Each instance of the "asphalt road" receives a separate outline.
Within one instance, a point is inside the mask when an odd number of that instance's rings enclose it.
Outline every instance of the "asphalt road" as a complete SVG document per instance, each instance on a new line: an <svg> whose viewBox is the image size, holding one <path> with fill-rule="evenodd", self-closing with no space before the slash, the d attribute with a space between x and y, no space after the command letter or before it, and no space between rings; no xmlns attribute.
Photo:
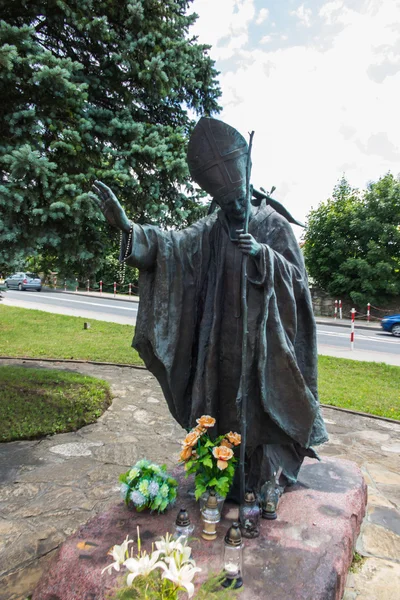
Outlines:
<svg viewBox="0 0 400 600"><path fill-rule="evenodd" d="M355 338L354 347L358 350L363 350L376 352L391 353L400 356L400 338L394 338L391 334L375 328L370 330L360 329L355 325ZM318 342L319 345L333 345L342 348L350 348L350 328L348 325L343 327L317 324Z"/></svg>
<svg viewBox="0 0 400 600"><path fill-rule="evenodd" d="M38 309L62 314L135 325L138 305L135 299L123 301L114 299L111 295L107 297L100 297L48 292L37 292L29 291L23 292L8 290L4 295L4 304ZM356 328L354 352L350 348L350 329L348 325L342 326L335 326L328 324L317 324L319 354L324 354L360 360L379 361L400 366L400 339L373 327L369 330Z"/></svg>
<svg viewBox="0 0 400 600"><path fill-rule="evenodd" d="M49 312L73 316L79 316L90 319L95 319L126 324L135 325L138 306L138 304L135 300L120 301L109 298L88 297L81 295L66 294L51 292L43 292L8 290L4 295L4 304L42 310Z"/></svg>

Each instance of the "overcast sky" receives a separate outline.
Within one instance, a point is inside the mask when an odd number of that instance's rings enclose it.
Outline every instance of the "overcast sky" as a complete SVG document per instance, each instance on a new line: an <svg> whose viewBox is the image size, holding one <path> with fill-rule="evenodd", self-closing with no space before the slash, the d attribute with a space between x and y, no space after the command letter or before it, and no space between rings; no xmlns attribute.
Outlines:
<svg viewBox="0 0 400 600"><path fill-rule="evenodd" d="M344 173L354 187L364 188L368 181L375 180L390 170L397 175L400 171L400 0L194 0L193 7L200 17L192 30L201 42L211 44L210 54L220 72L219 80L223 94L220 102L223 108L220 118L237 128L244 135L254 128L252 183L268 189L274 184L277 188L274 196L300 220L304 220L308 211L330 196L336 182ZM294 227L298 236L302 232L298 227Z"/></svg>

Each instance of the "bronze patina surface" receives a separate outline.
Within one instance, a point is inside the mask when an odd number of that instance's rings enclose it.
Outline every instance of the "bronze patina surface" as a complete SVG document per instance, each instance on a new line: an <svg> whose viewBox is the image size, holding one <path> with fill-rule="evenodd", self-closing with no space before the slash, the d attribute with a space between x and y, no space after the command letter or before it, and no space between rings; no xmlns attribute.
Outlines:
<svg viewBox="0 0 400 600"><path fill-rule="evenodd" d="M316 329L302 254L287 218L268 203L268 197L258 197L258 206L251 206L246 197L246 165L249 159L246 140L233 128L216 119L202 118L195 128L189 143L188 162L192 176L213 198L216 211L182 231L165 231L155 226L131 224L111 190L99 182L94 185L100 206L108 220L124 232L120 258L140 270L140 303L133 345L160 383L171 413L180 425L190 429L203 413L217 418L216 432L241 431L242 425L239 412L241 376L246 375L247 412L246 486L256 491L280 469L280 486L295 483L304 456L317 457L311 447L327 440L327 434L320 412L317 390L317 362ZM244 255L248 256L246 297L247 327L247 348L246 365L242 364L243 312L241 275ZM249 220L247 233L243 231L246 214Z"/></svg>

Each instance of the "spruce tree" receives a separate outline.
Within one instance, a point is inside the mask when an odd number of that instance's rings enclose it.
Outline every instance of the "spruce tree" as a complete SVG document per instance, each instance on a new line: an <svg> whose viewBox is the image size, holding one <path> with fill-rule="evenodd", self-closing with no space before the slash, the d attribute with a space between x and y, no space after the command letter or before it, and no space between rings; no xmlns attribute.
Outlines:
<svg viewBox="0 0 400 600"><path fill-rule="evenodd" d="M192 0L21 0L0 1L0 7L0 191L0 271L20 267L27 256L40 256L64 273L88 274L97 270L106 249L110 233L100 219L99 213L88 192L94 179L100 179L113 189L131 218L138 222L154 222L167 227L185 225L197 216L199 208L197 191L190 185L185 157L187 139L197 115L218 112L219 89L213 62L208 55L209 47L198 43L188 30L197 17L189 11Z"/></svg>

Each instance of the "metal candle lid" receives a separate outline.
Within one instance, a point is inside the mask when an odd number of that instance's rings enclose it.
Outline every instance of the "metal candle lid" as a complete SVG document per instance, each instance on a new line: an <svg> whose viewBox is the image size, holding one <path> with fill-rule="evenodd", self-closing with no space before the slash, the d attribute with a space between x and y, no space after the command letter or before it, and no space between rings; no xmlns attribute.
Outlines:
<svg viewBox="0 0 400 600"><path fill-rule="evenodd" d="M177 516L176 521L176 525L180 527L185 527L189 526L191 522L187 511L186 508L181 508Z"/></svg>
<svg viewBox="0 0 400 600"><path fill-rule="evenodd" d="M242 543L242 538L241 533L238 522L234 522L230 528L228 530L225 536L225 543L230 546L240 546Z"/></svg>
<svg viewBox="0 0 400 600"><path fill-rule="evenodd" d="M215 491L211 490L210 491L209 496L206 503L205 508L210 509L217 509L218 505L217 499L215 493Z"/></svg>
<svg viewBox="0 0 400 600"><path fill-rule="evenodd" d="M244 500L246 504L252 504L256 502L256 498L254 493L251 491L250 491L245 494Z"/></svg>

